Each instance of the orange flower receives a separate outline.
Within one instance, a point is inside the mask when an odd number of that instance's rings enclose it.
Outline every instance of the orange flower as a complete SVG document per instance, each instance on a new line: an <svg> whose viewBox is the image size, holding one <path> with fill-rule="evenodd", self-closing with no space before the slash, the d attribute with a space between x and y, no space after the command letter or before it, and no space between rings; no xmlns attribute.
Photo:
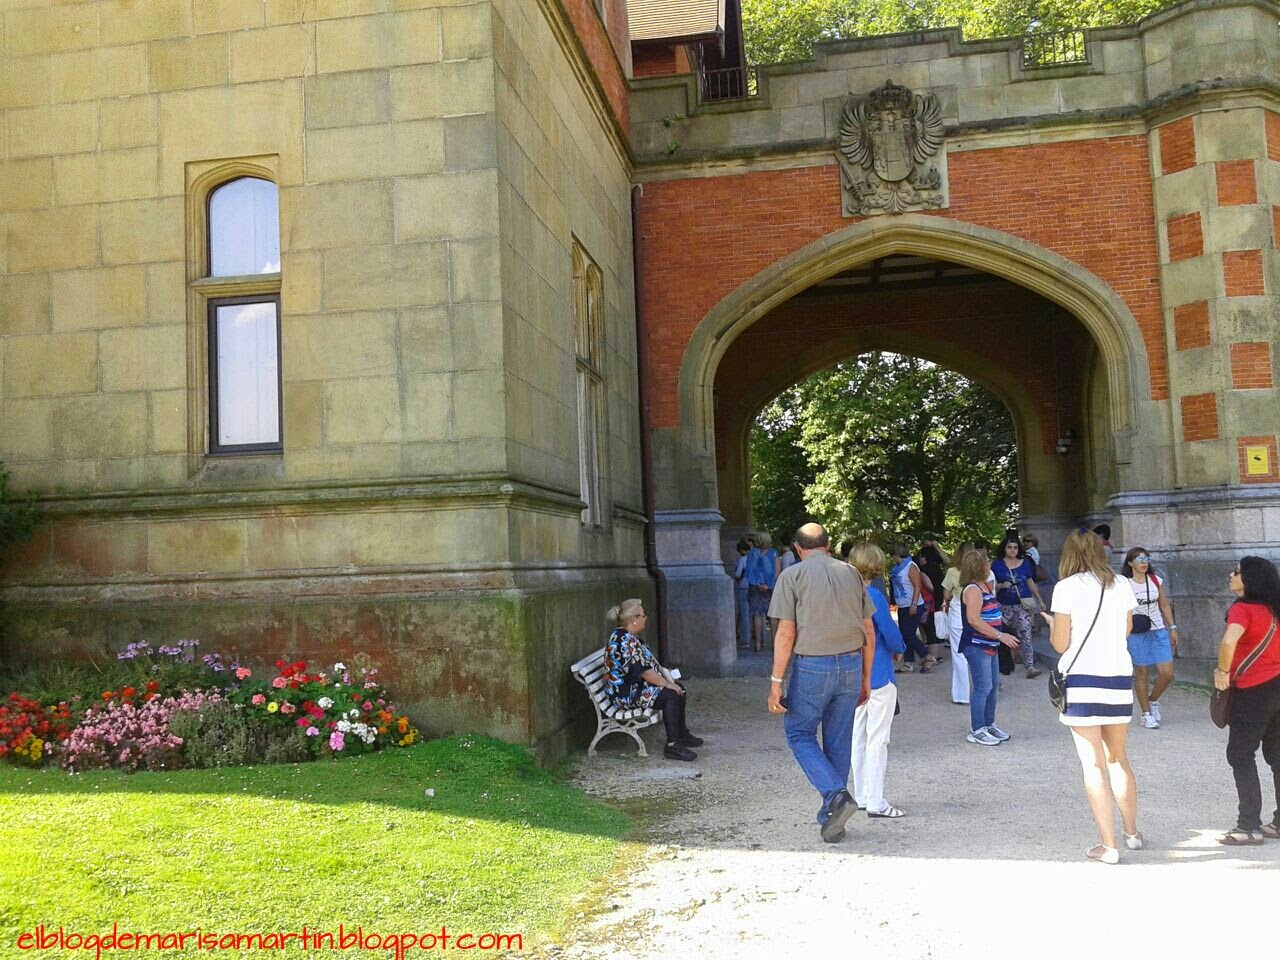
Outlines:
<svg viewBox="0 0 1280 960"><path fill-rule="evenodd" d="M134 697L136 693L136 689L130 685L122 689L121 696L126 699L129 699Z"/></svg>
<svg viewBox="0 0 1280 960"><path fill-rule="evenodd" d="M115 696L115 692L110 690L102 692L101 696L104 701L109 701Z"/></svg>

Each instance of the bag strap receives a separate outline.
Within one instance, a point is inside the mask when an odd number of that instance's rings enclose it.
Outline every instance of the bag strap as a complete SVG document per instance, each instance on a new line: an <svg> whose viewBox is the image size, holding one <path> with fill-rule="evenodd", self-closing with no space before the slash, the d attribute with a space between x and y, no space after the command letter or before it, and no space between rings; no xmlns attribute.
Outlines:
<svg viewBox="0 0 1280 960"><path fill-rule="evenodd" d="M1102 606L1104 602L1106 587L1102 585L1098 607L1094 617L1077 653L1073 659L1071 664L1072 668L1078 660L1082 652L1085 645L1090 637L1099 617ZM1068 668L1062 671L1064 677L1070 672Z"/></svg>
<svg viewBox="0 0 1280 960"><path fill-rule="evenodd" d="M1232 676L1231 681L1233 683L1256 662L1267 649L1277 629L1277 619L1273 616L1269 630L1261 643L1242 663Z"/></svg>

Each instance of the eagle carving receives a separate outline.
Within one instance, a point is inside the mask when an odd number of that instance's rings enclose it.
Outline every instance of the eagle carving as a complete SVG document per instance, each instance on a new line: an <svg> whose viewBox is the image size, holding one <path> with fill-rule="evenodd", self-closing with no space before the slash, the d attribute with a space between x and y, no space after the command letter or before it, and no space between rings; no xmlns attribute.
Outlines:
<svg viewBox="0 0 1280 960"><path fill-rule="evenodd" d="M846 195L846 213L854 215L879 212L900 213L907 209L942 206L941 176L933 160L940 152L944 139L941 106L935 94L916 94L890 80L866 96L849 98L841 117L837 156L841 164Z"/></svg>

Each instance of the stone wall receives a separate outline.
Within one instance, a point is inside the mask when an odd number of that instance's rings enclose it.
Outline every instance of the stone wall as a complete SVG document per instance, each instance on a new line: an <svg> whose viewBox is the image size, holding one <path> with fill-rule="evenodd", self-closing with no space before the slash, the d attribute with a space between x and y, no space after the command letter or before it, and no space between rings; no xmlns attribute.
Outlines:
<svg viewBox="0 0 1280 960"><path fill-rule="evenodd" d="M535 744L546 757L563 748L577 703L566 688L566 665L604 636L603 610L622 595L645 595L639 490L628 178L618 115L559 4L370 0L158 0L145 4L104 0L68 6L6 3L0 71L0 315L0 453L19 490L38 489L47 518L35 541L8 561L0 597L10 605L9 651L75 655L145 636L190 635L250 655L325 658L353 650L372 654L430 732L479 729ZM227 458L207 457L206 340L198 233L205 193L224 163L250 164L280 185L283 454ZM578 236L607 273L609 523L586 531L580 519L569 243ZM621 70L598 13L588 7L608 58L615 75Z"/></svg>

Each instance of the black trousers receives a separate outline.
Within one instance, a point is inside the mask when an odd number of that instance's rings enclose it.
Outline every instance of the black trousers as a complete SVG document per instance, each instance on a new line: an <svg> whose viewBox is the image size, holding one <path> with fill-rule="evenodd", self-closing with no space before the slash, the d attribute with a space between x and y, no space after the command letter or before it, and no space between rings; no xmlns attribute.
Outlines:
<svg viewBox="0 0 1280 960"><path fill-rule="evenodd" d="M1231 699L1230 726L1226 755L1233 772L1239 800L1238 828L1248 831L1259 829L1261 825L1262 795L1255 755L1260 744L1264 759L1272 771L1276 793L1277 806L1274 822L1280 823L1280 676L1257 686L1234 689Z"/></svg>
<svg viewBox="0 0 1280 960"><path fill-rule="evenodd" d="M689 732L685 722L685 710L687 695L680 695L671 690L665 688L660 691L656 700L656 704L662 711L664 724L668 743L672 743Z"/></svg>
<svg viewBox="0 0 1280 960"><path fill-rule="evenodd" d="M930 654L928 648L919 635L920 620L919 611L920 607L901 606L897 607L897 620L906 648L903 662L914 663L917 652L922 660Z"/></svg>

